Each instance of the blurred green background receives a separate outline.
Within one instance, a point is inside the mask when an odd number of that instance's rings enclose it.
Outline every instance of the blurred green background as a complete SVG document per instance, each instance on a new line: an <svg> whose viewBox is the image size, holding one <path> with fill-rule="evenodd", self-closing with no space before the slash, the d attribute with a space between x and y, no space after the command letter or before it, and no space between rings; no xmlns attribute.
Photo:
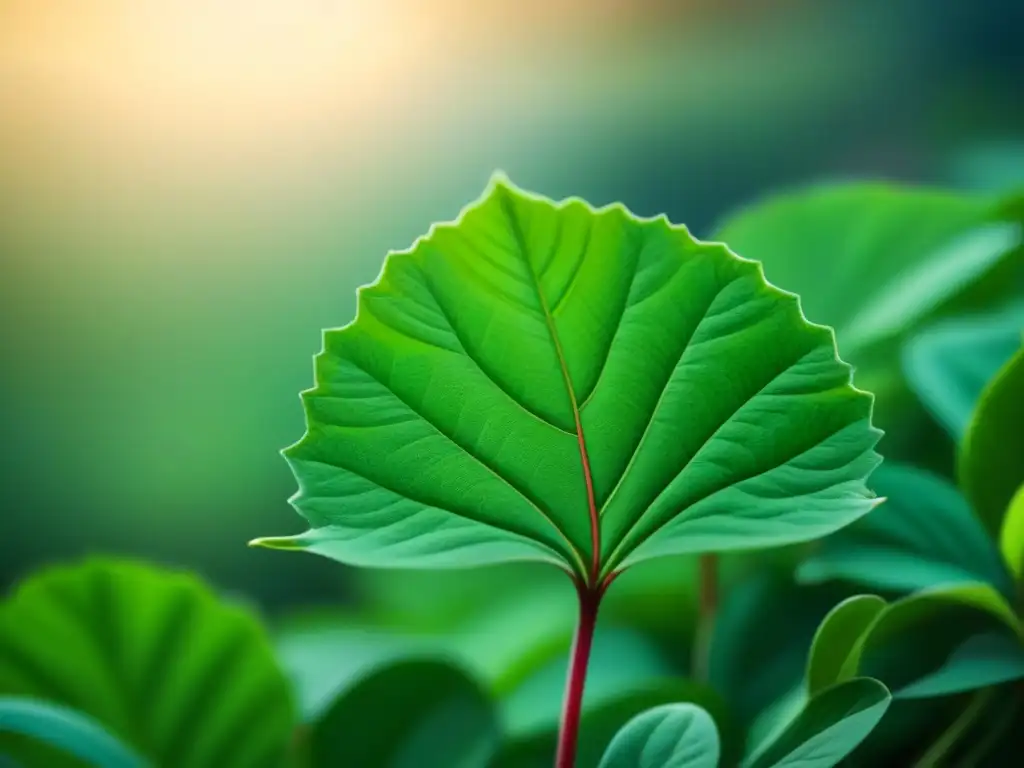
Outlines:
<svg viewBox="0 0 1024 768"><path fill-rule="evenodd" d="M278 451L303 433L298 391L310 385L321 328L345 324L354 312L354 288L374 279L386 251L405 247L434 220L452 218L500 167L519 185L553 196L580 195L597 204L621 200L639 214L663 212L703 236L724 213L773 189L826 178L867 177L996 189L1024 181L1024 5L1018 0L590 0L494 2L379 0L372 4L331 0L0 0L0 435L0 588L41 564L91 552L126 553L196 570L228 590L248 593L270 609L335 601L350 590L350 572L325 560L245 548L254 535L296 533L304 524L285 504L295 485Z"/></svg>

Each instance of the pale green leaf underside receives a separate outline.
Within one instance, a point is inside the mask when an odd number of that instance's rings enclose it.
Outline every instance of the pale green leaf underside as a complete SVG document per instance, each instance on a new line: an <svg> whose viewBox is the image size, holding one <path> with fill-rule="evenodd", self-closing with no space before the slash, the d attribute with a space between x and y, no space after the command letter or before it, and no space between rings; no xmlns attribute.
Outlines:
<svg viewBox="0 0 1024 768"><path fill-rule="evenodd" d="M701 243L663 218L640 220L619 205L597 210L576 198L556 204L497 181L453 223L436 226L408 251L389 255L378 282L361 290L356 321L326 334L316 362L316 386L304 394L308 433L285 453L301 487L292 502L312 527L301 536L259 540L262 545L308 549L357 566L454 567L517 559L545 559L592 577L659 555L780 545L822 536L865 514L875 502L864 481L879 459L873 449L881 433L870 426L871 397L852 386L849 368L837 358L832 332L805 321L796 298L765 283L759 264L739 258L722 245Z"/></svg>
<svg viewBox="0 0 1024 768"><path fill-rule="evenodd" d="M664 705L647 711L630 720L614 737L601 761L599 768L717 768L720 752L719 736L713 719L706 711L695 705L686 703Z"/></svg>

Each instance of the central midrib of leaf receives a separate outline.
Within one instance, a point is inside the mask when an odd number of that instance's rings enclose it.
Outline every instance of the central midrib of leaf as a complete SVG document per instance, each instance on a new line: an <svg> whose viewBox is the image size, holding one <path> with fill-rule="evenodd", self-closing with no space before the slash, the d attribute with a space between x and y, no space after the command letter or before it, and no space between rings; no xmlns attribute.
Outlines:
<svg viewBox="0 0 1024 768"><path fill-rule="evenodd" d="M552 341L566 389L573 417L583 473L590 522L592 555L588 577L591 587L595 586L601 570L601 542L599 513L596 505L594 489L586 441L575 391L553 316L543 291L539 277L530 259L521 229L506 188L500 187L500 203L507 219L521 258L524 262L536 292L539 305ZM557 248L558 242L557 237L551 248Z"/></svg>

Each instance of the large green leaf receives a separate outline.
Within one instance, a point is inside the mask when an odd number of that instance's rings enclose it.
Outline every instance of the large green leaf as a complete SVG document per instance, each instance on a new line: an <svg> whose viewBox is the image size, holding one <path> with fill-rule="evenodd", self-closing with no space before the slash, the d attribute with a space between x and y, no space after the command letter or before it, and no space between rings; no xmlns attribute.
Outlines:
<svg viewBox="0 0 1024 768"><path fill-rule="evenodd" d="M692 704L669 704L649 710L631 720L614 736L598 768L717 768L720 752L719 738L714 720L706 711Z"/></svg>
<svg viewBox="0 0 1024 768"><path fill-rule="evenodd" d="M80 565L44 570L21 584L0 607L0 695L35 696L85 712L154 764L213 768L278 766L285 755L293 725L293 710L289 688L260 625L247 610L222 603L194 577L132 563L91 560ZM0 749L19 757L21 748L6 750L0 736Z"/></svg>
<svg viewBox="0 0 1024 768"><path fill-rule="evenodd" d="M908 383L935 418L958 440L964 436L972 413L986 384L1021 346L1024 327L1024 303L1016 302L994 313L945 320L914 336L905 346L903 352L903 367Z"/></svg>
<svg viewBox="0 0 1024 768"><path fill-rule="evenodd" d="M632 563L663 555L773 546L820 537L865 514L875 502L863 481L880 459L874 451L880 433L870 425L871 396L852 387L850 368L838 360L831 330L805 321L797 298L765 283L759 264L737 257L720 244L702 244L664 218L638 220L619 205L596 210L576 198L558 204L530 195L499 179L453 223L437 225L408 251L389 255L377 283L360 291L356 321L324 335L324 349L316 358L316 386L304 395L308 432L285 453L301 487L293 502L312 527L299 536L257 540L260 545L317 552L344 562L366 566L453 567L520 559L550 560L593 582Z"/></svg>
<svg viewBox="0 0 1024 768"><path fill-rule="evenodd" d="M720 226L716 234L742 256L763 261L768 278L800 294L807 315L834 327L843 352L856 362L862 352L907 331L990 270L1021 240L1017 223L995 221L1001 214L998 198L889 184L860 182L814 187L780 194L738 212Z"/></svg>
<svg viewBox="0 0 1024 768"><path fill-rule="evenodd" d="M1017 580L1024 578L1024 484L1022 484L1010 504L1003 521L1000 533L1000 549L1008 568Z"/></svg>
<svg viewBox="0 0 1024 768"><path fill-rule="evenodd" d="M487 695L473 679L457 667L442 660L425 658L404 660L378 667L356 680L342 692L311 728L308 747L312 766L373 766L377 768L478 768L489 761L499 742L499 725L497 715Z"/></svg>
<svg viewBox="0 0 1024 768"><path fill-rule="evenodd" d="M845 529L823 540L798 570L798 578L807 584L837 579L874 589L910 592L943 584L980 581L992 584L1008 595L1012 593L1012 582L991 539L956 488L940 477L910 466L886 462L872 477L872 487L886 502L874 511Z"/></svg>
<svg viewBox="0 0 1024 768"><path fill-rule="evenodd" d="M960 482L975 511L993 534L998 535L1004 515L1017 490L1024 481L1024 347L1005 364L984 390L962 445L958 470Z"/></svg>
<svg viewBox="0 0 1024 768"><path fill-rule="evenodd" d="M744 763L744 768L829 768L836 765L849 754L866 738L881 719L890 704L891 696L883 684L870 678L854 678L827 689L812 698L788 725L766 742L757 746Z"/></svg>
<svg viewBox="0 0 1024 768"><path fill-rule="evenodd" d="M20 734L48 744L97 768L143 768L147 763L93 719L72 709L25 697L0 697L0 733Z"/></svg>

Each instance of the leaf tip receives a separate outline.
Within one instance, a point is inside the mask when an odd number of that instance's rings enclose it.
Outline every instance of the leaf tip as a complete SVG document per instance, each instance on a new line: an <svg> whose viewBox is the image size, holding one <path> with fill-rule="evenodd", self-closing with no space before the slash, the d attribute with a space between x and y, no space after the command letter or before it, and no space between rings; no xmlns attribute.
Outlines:
<svg viewBox="0 0 1024 768"><path fill-rule="evenodd" d="M250 540L246 545L252 548L263 548L279 550L293 551L303 549L304 547L299 538L294 536L285 536L281 537L260 537Z"/></svg>

